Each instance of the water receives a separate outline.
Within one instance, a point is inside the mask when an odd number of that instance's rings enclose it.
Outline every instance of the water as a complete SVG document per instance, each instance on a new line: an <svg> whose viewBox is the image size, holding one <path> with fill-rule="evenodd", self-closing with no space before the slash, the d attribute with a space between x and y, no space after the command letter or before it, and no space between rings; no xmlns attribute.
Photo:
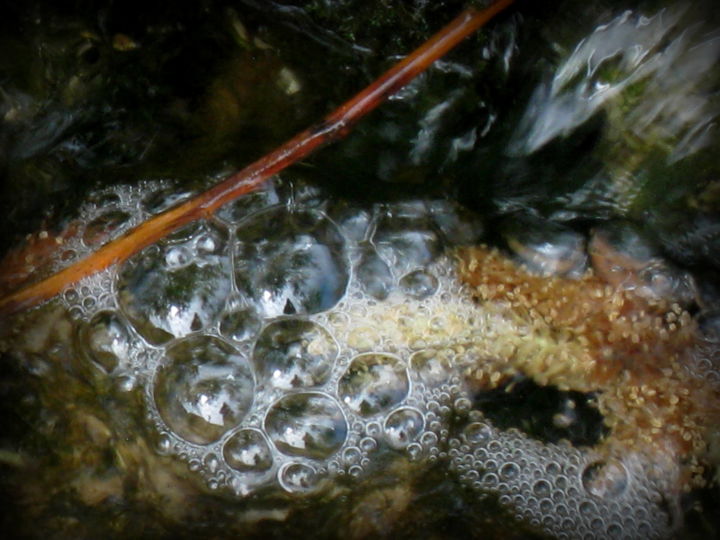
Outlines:
<svg viewBox="0 0 720 540"><path fill-rule="evenodd" d="M19 501L13 530L31 537L48 528L76 537L92 537L111 526L114 534L288 536L313 533L321 537L438 534L442 536L663 537L692 530L713 534L716 528L691 505L712 509L718 499L716 486L680 495L681 487L716 474L713 396L717 397L716 347L679 355L687 367L648 366L647 373L671 369L667 387L651 378L610 387L582 379L585 342L563 326L534 327L511 298L477 302L460 282L453 248L487 242L552 286L559 275L579 284L590 267L611 285L651 301L678 303L656 320L628 307L638 329L631 359L644 362L642 347L664 350L643 337L691 332L696 316L712 340L714 306L716 166L708 159L716 145L718 38L714 20L688 7L603 3L593 8L566 1L554 15L523 5L397 94L349 138L215 214L182 229L117 266L66 290L59 300L18 323L1 348L8 382L2 405L11 421L2 442L10 492ZM3 82L5 176L29 192L77 194L48 214L49 223L63 215L78 227L55 267L82 256L148 217L177 203L324 113L453 13L453 7L417 1L393 10L378 2L349 17L352 3L313 2L303 8L248 1L232 8L165 15L148 11L146 24L109 7L102 26L90 17L39 10L41 25L22 19L52 53L26 68L29 81ZM38 227L29 216L39 204L24 193L8 218L8 229ZM686 415L676 425L646 425L653 407ZM144 61L158 71L150 82L126 74ZM666 447L644 446L656 429ZM195 28L187 48L175 40ZM638 432L634 447L617 435ZM624 344L635 338L617 333L612 338ZM31 128L57 117L46 131ZM672 446L687 433L687 449ZM178 74L198 71L192 82ZM393 39L379 39L391 27Z"/></svg>

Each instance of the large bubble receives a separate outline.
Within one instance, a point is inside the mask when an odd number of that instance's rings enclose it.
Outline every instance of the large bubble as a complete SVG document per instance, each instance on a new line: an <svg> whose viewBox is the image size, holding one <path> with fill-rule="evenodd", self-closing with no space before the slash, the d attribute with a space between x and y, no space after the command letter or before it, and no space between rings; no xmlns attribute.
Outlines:
<svg viewBox="0 0 720 540"><path fill-rule="evenodd" d="M289 319L275 321L264 329L258 339L253 354L253 363L259 378L276 388L287 389L298 387L310 387L320 385L328 380L338 352L338 348L328 331L319 325L310 321Z"/></svg>
<svg viewBox="0 0 720 540"><path fill-rule="evenodd" d="M284 208L260 212L238 226L235 247L235 275L239 291L252 299L265 316L272 317L284 314L304 314L321 312L331 308L338 302L345 292L349 277L349 271L343 238L336 226L320 213L312 211L290 211Z"/></svg>
<svg viewBox="0 0 720 540"><path fill-rule="evenodd" d="M120 304L135 328L150 342L157 344L166 342L174 337L182 337L205 328L214 322L225 305L231 289L230 260L226 247L226 233L218 227L206 221L185 228L163 241L142 251L122 265L117 284Z"/></svg>
<svg viewBox="0 0 720 540"><path fill-rule="evenodd" d="M315 392L286 395L271 407L265 419L265 430L273 443L283 454L318 459L324 459L335 453L345 441L348 429L346 420L337 402L328 395Z"/></svg>
<svg viewBox="0 0 720 540"><path fill-rule="evenodd" d="M158 370L154 385L154 395L158 410L165 423L177 434L192 443L207 444L216 440L227 431L240 423L252 405L254 388L253 376L246 359L228 344L214 337L199 336L186 339L169 348L164 362Z"/></svg>

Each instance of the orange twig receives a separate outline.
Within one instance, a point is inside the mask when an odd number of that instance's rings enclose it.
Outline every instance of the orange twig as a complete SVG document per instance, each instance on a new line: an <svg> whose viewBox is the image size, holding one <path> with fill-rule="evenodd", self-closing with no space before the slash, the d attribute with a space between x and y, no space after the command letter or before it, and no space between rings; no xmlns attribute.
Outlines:
<svg viewBox="0 0 720 540"><path fill-rule="evenodd" d="M463 40L511 4L514 0L500 0L483 10L467 9L420 47L386 72L372 84L339 107L319 123L300 133L272 152L190 200L149 219L124 235L108 243L83 260L77 262L51 276L0 299L0 315L6 316L42 303L83 278L125 260L142 249L156 242L187 223L210 216L223 205L257 188L270 177L305 157L318 148L345 137L355 123Z"/></svg>

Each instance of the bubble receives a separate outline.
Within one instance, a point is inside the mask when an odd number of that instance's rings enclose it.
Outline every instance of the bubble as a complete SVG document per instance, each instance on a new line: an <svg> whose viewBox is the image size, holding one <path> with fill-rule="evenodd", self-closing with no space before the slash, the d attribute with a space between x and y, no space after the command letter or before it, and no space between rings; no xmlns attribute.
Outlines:
<svg viewBox="0 0 720 540"><path fill-rule="evenodd" d="M513 463L506 463L501 467L499 472L501 478L505 481L510 481L514 480L518 477L520 473L520 469L517 464Z"/></svg>
<svg viewBox="0 0 720 540"><path fill-rule="evenodd" d="M184 267L192 261L192 251L186 246L173 246L167 249L165 253L165 264L168 269L176 269Z"/></svg>
<svg viewBox="0 0 720 540"><path fill-rule="evenodd" d="M327 381L338 353L338 347L328 331L316 323L304 320L287 319L276 321L268 325L259 336L252 355L253 363L259 378L265 380L275 388L288 389L300 387L310 387L320 385Z"/></svg>
<svg viewBox="0 0 720 540"><path fill-rule="evenodd" d="M403 363L396 357L386 354L366 353L355 357L340 380L338 386L338 396L353 411L364 416L370 416L400 403L407 395L409 388L409 381Z"/></svg>
<svg viewBox="0 0 720 540"><path fill-rule="evenodd" d="M253 429L242 429L231 436L225 443L223 449L223 455L229 466L238 471L243 472L254 472L259 473L267 471L273 465L273 458L268 444L265 438L260 431Z"/></svg>
<svg viewBox="0 0 720 540"><path fill-rule="evenodd" d="M544 497L548 496L551 492L552 488L549 482L544 479L542 479L535 482L532 489L534 494L539 497Z"/></svg>
<svg viewBox="0 0 720 540"><path fill-rule="evenodd" d="M452 362L455 355L445 351L438 351L431 349L426 349L413 354L410 359L410 364L411 372L417 376L422 382L431 387L436 387L446 383L449 379L453 370Z"/></svg>
<svg viewBox="0 0 720 540"><path fill-rule="evenodd" d="M335 453L345 441L348 429L347 422L338 404L326 394L311 392L285 395L272 406L265 417L265 430L273 444L284 454L292 456L300 456L315 459L324 459Z"/></svg>
<svg viewBox="0 0 720 540"><path fill-rule="evenodd" d="M85 244L89 246L95 246L104 243L124 230L127 229L131 221L131 215L126 212L116 210L106 212L87 223L84 230L82 239Z"/></svg>
<svg viewBox="0 0 720 540"><path fill-rule="evenodd" d="M624 465L619 461L615 459L610 459L607 461L600 461L589 464L582 473L582 484L586 491L592 495L599 498L615 498L624 493L628 485L628 473Z"/></svg>
<svg viewBox="0 0 720 540"><path fill-rule="evenodd" d="M251 298L261 314L266 317L274 317L282 315L318 313L332 308L343 296L349 279L349 264L346 257L344 241L336 226L320 213L313 211L293 211L283 208L263 211L242 223L238 230L235 246L235 274L237 285L241 292Z"/></svg>
<svg viewBox="0 0 720 540"><path fill-rule="evenodd" d="M231 290L230 269L230 260L225 248L225 233L207 221L184 228L178 233L132 257L121 266L117 283L119 304L135 328L147 339L154 344L164 343L174 337L181 337L206 328L214 322L224 306ZM198 253L194 246L194 236L212 234L216 239L217 250L212 253Z"/></svg>
<svg viewBox="0 0 720 540"><path fill-rule="evenodd" d="M587 267L587 255L584 236L565 226L557 223L529 216L516 216L502 223L502 235L505 239L508 247L512 250L519 261L535 272L545 276L560 275L572 277L580 277L585 271Z"/></svg>
<svg viewBox="0 0 720 540"><path fill-rule="evenodd" d="M610 538L620 538L622 534L622 527L619 525L615 523L608 525L607 532L607 537Z"/></svg>
<svg viewBox="0 0 720 540"><path fill-rule="evenodd" d="M482 446L488 443L492 439L493 433L492 429L487 424L480 422L473 422L466 427L463 432L463 436L467 442L476 446Z"/></svg>
<svg viewBox="0 0 720 540"><path fill-rule="evenodd" d="M431 431L427 431L421 436L420 441L425 447L434 447L438 442L438 438L437 434Z"/></svg>
<svg viewBox="0 0 720 540"><path fill-rule="evenodd" d="M211 474L217 472L220 463L217 457L214 453L210 453L205 456L204 462L206 470Z"/></svg>
<svg viewBox="0 0 720 540"><path fill-rule="evenodd" d="M424 420L422 414L416 409L407 407L394 410L386 419L384 425L384 430L386 439L393 448L402 449L412 442L415 441L424 428Z"/></svg>
<svg viewBox="0 0 720 540"><path fill-rule="evenodd" d="M586 500L581 502L578 507L580 514L587 517L595 515L597 513L597 509L596 505L591 502Z"/></svg>
<svg viewBox="0 0 720 540"><path fill-rule="evenodd" d="M359 441L359 445L361 449L365 452L370 452L374 451L377 447L377 441L372 437L365 437Z"/></svg>
<svg viewBox="0 0 720 540"><path fill-rule="evenodd" d="M383 300L387 298L394 285L394 281L392 273L388 265L377 253L373 247L368 244L360 248L361 255L356 267L356 276L358 281L365 292L369 295L379 300Z"/></svg>
<svg viewBox="0 0 720 540"><path fill-rule="evenodd" d="M371 421L366 423L366 432L369 436L374 437L380 436L383 431L381 425L375 421Z"/></svg>
<svg viewBox="0 0 720 540"><path fill-rule="evenodd" d="M154 385L154 397L159 412L166 424L180 436L193 443L206 444L218 439L225 432L240 423L252 405L254 386L253 376L245 358L228 344L214 337L195 336L179 342L168 349L165 361L156 374Z"/></svg>
<svg viewBox="0 0 720 540"><path fill-rule="evenodd" d="M362 453L359 448L355 447L349 447L343 451L343 459L345 463L349 465L353 465L359 463L362 457Z"/></svg>
<svg viewBox="0 0 720 540"><path fill-rule="evenodd" d="M141 204L143 209L150 214L157 214L169 208L186 200L192 196L193 192L189 190L182 189L177 186L172 185L164 187L151 193L142 200Z"/></svg>
<svg viewBox="0 0 720 540"><path fill-rule="evenodd" d="M262 320L255 310L249 306L226 314L222 319L220 325L220 332L226 337L238 342L241 342L253 339L261 329L262 324Z"/></svg>
<svg viewBox="0 0 720 540"><path fill-rule="evenodd" d="M539 504L539 508L540 510L543 514L547 514L553 510L555 505L554 504L552 500L548 498L544 498L540 500Z"/></svg>
<svg viewBox="0 0 720 540"><path fill-rule="evenodd" d="M422 457L423 453L423 447L418 443L411 443L407 445L406 450L411 461L417 461Z"/></svg>
<svg viewBox="0 0 720 540"><path fill-rule="evenodd" d="M111 374L122 362L127 362L131 346L131 335L126 323L116 312L99 312L86 324L82 326L79 332L79 350L106 373Z"/></svg>
<svg viewBox="0 0 720 540"><path fill-rule="evenodd" d="M241 222L257 212L279 204L281 203L280 198L276 188L272 182L268 182L257 190L247 194L221 207L216 214L218 218L231 224L236 224Z"/></svg>
<svg viewBox="0 0 720 540"><path fill-rule="evenodd" d="M278 472L278 480L283 489L292 493L301 493L311 491L317 486L319 480L317 470L310 465L301 463L286 463Z"/></svg>
<svg viewBox="0 0 720 540"><path fill-rule="evenodd" d="M409 297L417 299L423 299L432 295L437 291L438 285L438 280L435 276L428 272L423 270L416 270L405 275L401 278L399 284L402 291Z"/></svg>
<svg viewBox="0 0 720 540"><path fill-rule="evenodd" d="M413 269L425 267L439 255L441 246L437 235L433 230L433 225L427 217L419 214L411 216L398 216L395 209L390 209L387 215L380 219L372 239L380 256L396 269L400 275Z"/></svg>
<svg viewBox="0 0 720 540"><path fill-rule="evenodd" d="M158 438L156 445L156 450L162 455L169 455L172 447L172 439L166 434L161 434Z"/></svg>

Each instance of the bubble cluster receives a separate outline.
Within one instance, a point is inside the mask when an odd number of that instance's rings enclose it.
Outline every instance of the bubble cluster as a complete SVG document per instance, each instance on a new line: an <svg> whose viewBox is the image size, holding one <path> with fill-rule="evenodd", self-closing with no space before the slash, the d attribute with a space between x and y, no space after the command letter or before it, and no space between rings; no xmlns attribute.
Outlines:
<svg viewBox="0 0 720 540"><path fill-rule="evenodd" d="M529 523L546 534L559 538L663 538L671 533L670 517L658 502L665 497L663 487L651 481L645 456L631 453L622 457L605 458L567 445L543 444L514 429L502 431L496 428L477 410L469 414L469 422L458 435L449 441L451 465L459 474L461 480L481 496L493 496L520 520Z"/></svg>
<svg viewBox="0 0 720 540"><path fill-rule="evenodd" d="M510 378L516 373L501 362L528 344L529 329L503 306L489 303L480 310L456 277L453 262L441 253L450 246L474 242L481 229L476 219L446 201L413 201L364 207L332 201L312 187L277 181L262 191L222 208L214 218L194 223L135 255L106 277L104 292L77 287L65 293L65 303L78 310L77 346L80 359L107 378L131 369L144 390L148 421L157 434L157 451L178 458L212 490L225 490L241 498L271 488L300 496L321 489L331 478L362 479L380 454L419 464L446 462L479 497L493 496L517 518L545 534L598 537L614 535L617 524L623 534L657 536L666 533L667 515L656 500L657 491L645 477L641 458L607 456L569 446L544 444L515 430L501 430L475 409L476 385ZM187 196L186 192L176 196L163 185L154 185L142 195L135 195L129 208L118 195L104 223L113 228L123 213L154 214ZM86 306L87 299L105 293L106 301ZM556 255L537 251L532 244L527 256ZM564 236L563 251L578 238Z"/></svg>

